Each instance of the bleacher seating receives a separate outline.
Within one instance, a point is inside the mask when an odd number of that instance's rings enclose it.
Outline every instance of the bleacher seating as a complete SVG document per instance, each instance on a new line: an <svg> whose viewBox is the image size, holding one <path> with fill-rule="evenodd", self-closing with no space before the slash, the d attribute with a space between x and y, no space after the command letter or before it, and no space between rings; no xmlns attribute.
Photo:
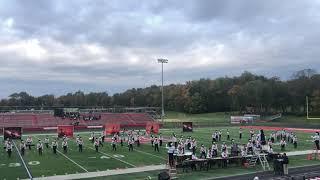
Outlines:
<svg viewBox="0 0 320 180"><path fill-rule="evenodd" d="M76 121L82 126L102 126L109 122L114 123L120 123L121 126L141 126L141 127L145 126L147 122L153 121L153 118L147 114L143 113L101 113L101 118L96 120L85 120L82 118L76 120L72 120L68 118L56 117L52 114L46 113L40 114L42 113L0 113L0 128L5 127L16 126L26 128L36 128L51 127L55 127L58 125L70 125Z"/></svg>

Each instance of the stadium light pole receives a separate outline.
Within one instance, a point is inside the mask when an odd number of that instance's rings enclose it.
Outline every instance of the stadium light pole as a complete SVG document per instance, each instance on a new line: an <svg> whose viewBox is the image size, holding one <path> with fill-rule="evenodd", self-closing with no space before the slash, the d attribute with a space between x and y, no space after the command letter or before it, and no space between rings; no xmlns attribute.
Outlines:
<svg viewBox="0 0 320 180"><path fill-rule="evenodd" d="M168 61L169 60L165 59L160 58L159 60L158 58L158 63L161 63L162 67L162 84L161 88L162 98L162 111L161 118L163 124L165 114L164 111L164 96L163 81L163 65L164 63L168 63Z"/></svg>

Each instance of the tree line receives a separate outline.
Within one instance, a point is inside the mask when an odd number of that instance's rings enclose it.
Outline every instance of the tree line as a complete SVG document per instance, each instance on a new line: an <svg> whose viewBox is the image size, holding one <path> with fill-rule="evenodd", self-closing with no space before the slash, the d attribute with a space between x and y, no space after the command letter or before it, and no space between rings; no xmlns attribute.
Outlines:
<svg viewBox="0 0 320 180"><path fill-rule="evenodd" d="M244 113L249 112L262 114L275 113L279 112L283 113L304 114L306 110L306 96L310 97L310 109L312 113L320 113L320 75L314 70L310 69L306 69L294 73L290 79L284 81L276 77L269 78L261 75L257 75L246 71L239 76L235 77L222 77L214 79L204 79L189 81L184 84L171 84L164 87L164 95L165 109L168 110L190 113L224 112L228 111ZM51 94L35 97L25 92L13 93L8 98L0 100L0 105L2 109L7 109L14 106L25 107L29 107L33 106L38 107L115 107L161 107L161 87L153 85L145 88L133 88L121 93L117 93L110 95L106 92L96 92L86 93L79 91L56 97Z"/></svg>

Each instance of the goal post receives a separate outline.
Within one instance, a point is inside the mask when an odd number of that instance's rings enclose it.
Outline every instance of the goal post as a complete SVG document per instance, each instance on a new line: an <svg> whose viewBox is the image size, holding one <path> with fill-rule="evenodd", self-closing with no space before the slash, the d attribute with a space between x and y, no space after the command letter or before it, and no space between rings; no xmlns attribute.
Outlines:
<svg viewBox="0 0 320 180"><path fill-rule="evenodd" d="M306 116L308 120L320 120L320 117L310 117L309 112L310 111L309 104L309 99L307 95L306 98Z"/></svg>

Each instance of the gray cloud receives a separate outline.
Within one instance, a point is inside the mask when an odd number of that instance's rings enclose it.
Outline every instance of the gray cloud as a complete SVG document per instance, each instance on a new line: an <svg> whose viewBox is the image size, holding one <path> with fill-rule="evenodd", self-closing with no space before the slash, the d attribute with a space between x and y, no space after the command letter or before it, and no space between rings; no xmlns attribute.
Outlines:
<svg viewBox="0 0 320 180"><path fill-rule="evenodd" d="M246 70L269 76L278 76L287 79L294 71L305 68L313 68L320 71L320 53L318 49L320 37L318 30L320 26L319 1L314 0L300 1L278 1L274 0L266 1L245 0L241 1L225 0L227 1L195 0L175 1L171 0L141 1L99 1L79 0L35 1L6 0L0 2L0 64L0 81L6 86L2 87L0 97L4 97L14 91L25 90L35 94L48 93L61 94L67 91L82 89L89 91L103 91L108 90L112 93L133 87L142 87L159 83L160 66L156 62L156 58L163 57L167 58L171 61L165 67L167 83L182 83L188 80L204 77L231 76L237 75Z"/></svg>

